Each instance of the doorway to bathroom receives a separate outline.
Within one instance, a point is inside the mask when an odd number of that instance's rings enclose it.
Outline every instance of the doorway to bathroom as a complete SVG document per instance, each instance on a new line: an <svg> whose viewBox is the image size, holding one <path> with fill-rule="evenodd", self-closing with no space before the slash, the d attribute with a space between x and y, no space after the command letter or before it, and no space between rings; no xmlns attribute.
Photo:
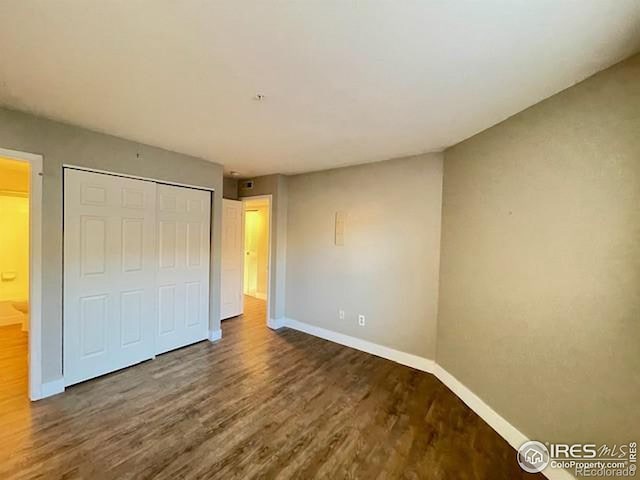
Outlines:
<svg viewBox="0 0 640 480"><path fill-rule="evenodd" d="M30 163L0 156L0 405L17 397L23 399L28 395L28 378L29 295L30 219L29 192L30 178Z"/></svg>
<svg viewBox="0 0 640 480"><path fill-rule="evenodd" d="M59 379L43 383L42 358L42 200L43 156L27 152L0 148L0 407L10 408L30 399L35 400L60 392ZM2 409L1 413L10 413Z"/></svg>

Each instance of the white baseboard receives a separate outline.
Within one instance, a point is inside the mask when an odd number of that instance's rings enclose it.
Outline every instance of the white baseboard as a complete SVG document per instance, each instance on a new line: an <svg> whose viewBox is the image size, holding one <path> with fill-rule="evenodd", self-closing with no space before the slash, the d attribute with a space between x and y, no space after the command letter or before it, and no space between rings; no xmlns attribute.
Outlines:
<svg viewBox="0 0 640 480"><path fill-rule="evenodd" d="M276 319L269 318L267 321L267 324L270 329L276 330L286 326L286 319L282 318Z"/></svg>
<svg viewBox="0 0 640 480"><path fill-rule="evenodd" d="M524 443L529 440L526 436L496 412L486 403L441 366L429 359L397 350L354 337L288 318L284 318L282 325L321 338L362 351L429 373L433 374L516 450ZM573 480L575 477L565 470L548 468L541 473L551 480Z"/></svg>
<svg viewBox="0 0 640 480"><path fill-rule="evenodd" d="M452 375L439 365L436 365L434 375L497 432L513 447L517 450L523 443L529 440L528 438L498 414L481 399Z"/></svg>
<svg viewBox="0 0 640 480"><path fill-rule="evenodd" d="M470 408L513 447L517 451L522 444L531 440L496 412L479 397L441 366L436 364L434 375L443 383ZM570 480L576 478L564 469L556 469L548 468L541 473L551 480Z"/></svg>
<svg viewBox="0 0 640 480"><path fill-rule="evenodd" d="M222 337L222 331L221 329L217 329L215 330L211 330L209 331L208 340L212 342L219 341Z"/></svg>
<svg viewBox="0 0 640 480"><path fill-rule="evenodd" d="M64 377L59 379L42 383L41 387L39 392L33 392L31 396L31 400L38 400L62 393L65 391Z"/></svg>
<svg viewBox="0 0 640 480"><path fill-rule="evenodd" d="M0 316L0 326L8 326L18 324L24 324L25 316L19 312L15 314L9 314Z"/></svg>
<svg viewBox="0 0 640 480"><path fill-rule="evenodd" d="M397 363L430 373L434 371L435 364L434 361L412 354L396 350L392 348L377 344L361 339L344 334L336 332L289 318L284 318L284 326L297 330L343 345L375 355L383 358L391 360Z"/></svg>

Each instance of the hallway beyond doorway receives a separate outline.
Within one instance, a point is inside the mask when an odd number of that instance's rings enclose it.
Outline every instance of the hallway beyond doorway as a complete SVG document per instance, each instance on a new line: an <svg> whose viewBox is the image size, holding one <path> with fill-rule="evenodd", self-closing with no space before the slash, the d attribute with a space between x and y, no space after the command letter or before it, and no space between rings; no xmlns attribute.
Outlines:
<svg viewBox="0 0 640 480"><path fill-rule="evenodd" d="M267 300L269 266L270 216L268 198L249 199L244 202L244 283L243 294L263 300Z"/></svg>

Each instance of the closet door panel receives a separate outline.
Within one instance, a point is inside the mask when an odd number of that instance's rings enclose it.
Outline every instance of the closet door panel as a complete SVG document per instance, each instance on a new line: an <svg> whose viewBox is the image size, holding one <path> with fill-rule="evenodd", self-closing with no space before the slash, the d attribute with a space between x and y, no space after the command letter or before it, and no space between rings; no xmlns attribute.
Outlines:
<svg viewBox="0 0 640 480"><path fill-rule="evenodd" d="M64 255L63 296L64 378L67 386L152 358L154 353L155 329L153 322L156 310L154 285L156 281L156 185L151 182L65 168L64 177Z"/></svg>
<svg viewBox="0 0 640 480"><path fill-rule="evenodd" d="M210 209L211 195L208 191L159 184L157 189L158 221L158 279L157 283L158 301L157 323L158 327L156 350L158 354L203 340L208 337L209 324L210 219Z"/></svg>

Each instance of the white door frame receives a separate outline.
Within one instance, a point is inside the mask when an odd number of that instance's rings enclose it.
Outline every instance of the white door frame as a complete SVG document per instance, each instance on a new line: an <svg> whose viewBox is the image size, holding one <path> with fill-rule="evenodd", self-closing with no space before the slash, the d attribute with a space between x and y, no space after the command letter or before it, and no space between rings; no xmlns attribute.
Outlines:
<svg viewBox="0 0 640 480"><path fill-rule="evenodd" d="M43 159L42 155L8 149L0 148L0 156L15 160L28 162L30 166L29 197L29 323L28 344L28 375L29 399L37 400L47 395L43 392L42 371L42 214L41 210L42 204L42 189Z"/></svg>
<svg viewBox="0 0 640 480"><path fill-rule="evenodd" d="M272 275L272 242L273 194L267 194L261 195L242 197L240 199L243 203L242 235L243 249L243 279L244 277L244 252L245 218L246 202L254 200L267 199L269 204L268 211L269 212L268 219L269 224L268 233L268 263L267 300L266 323L271 328L276 328L270 324L272 324L271 319L271 297L272 287L271 283ZM244 286L243 288L243 297L244 295Z"/></svg>

